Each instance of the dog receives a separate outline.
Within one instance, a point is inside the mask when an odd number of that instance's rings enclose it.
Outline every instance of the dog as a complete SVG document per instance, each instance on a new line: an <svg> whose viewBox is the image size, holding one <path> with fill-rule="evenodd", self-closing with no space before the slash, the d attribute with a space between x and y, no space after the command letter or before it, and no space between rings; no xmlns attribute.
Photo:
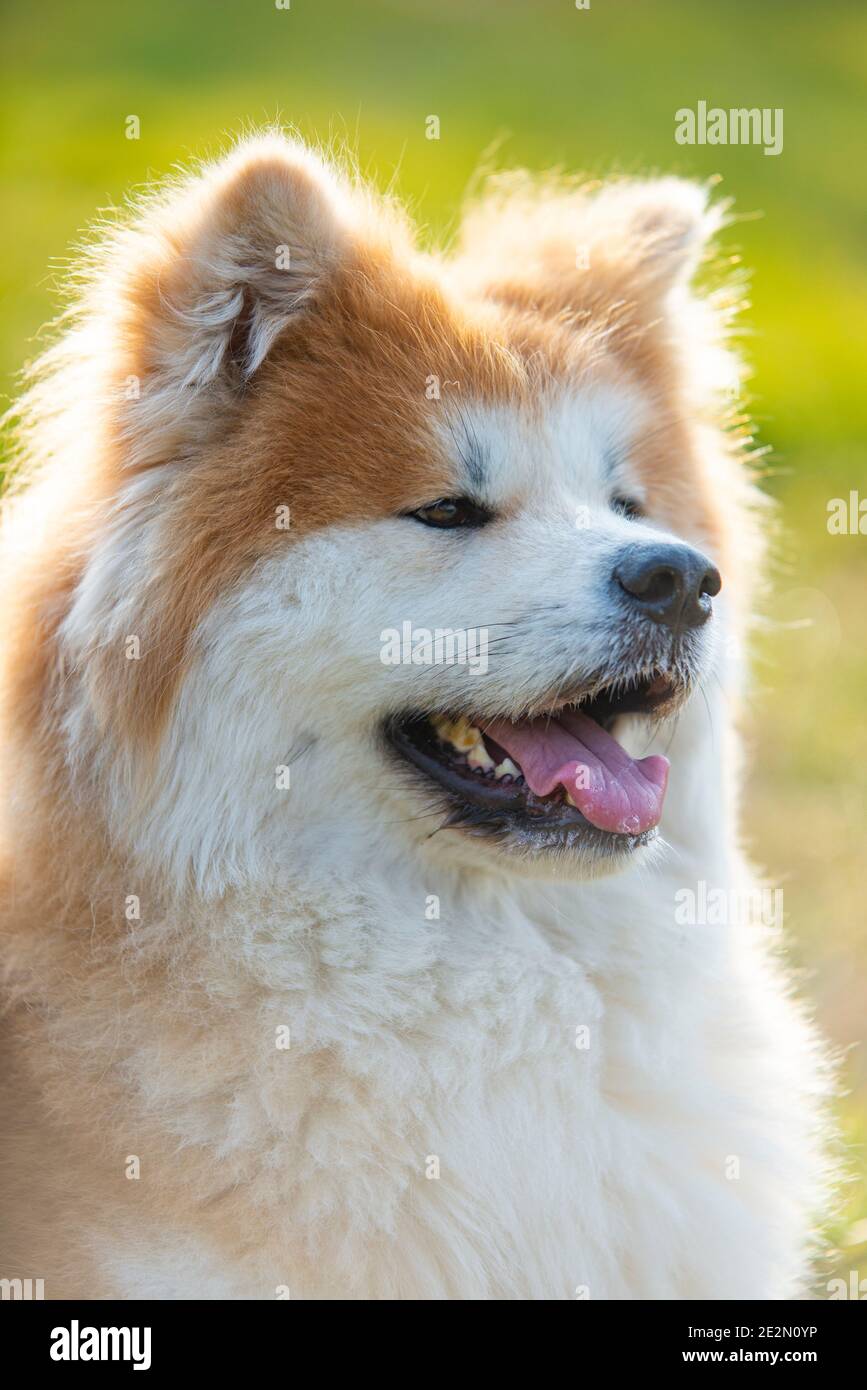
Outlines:
<svg viewBox="0 0 867 1390"><path fill-rule="evenodd" d="M472 1300L788 1298L808 1294L833 1180L826 1115L833 1068L781 959L779 923L688 920L690 893L739 900L759 883L739 847L737 812L745 651L762 563L763 518L732 396L741 371L728 337L739 286L695 289L726 212L700 185L670 177L582 184L559 177L498 176L469 208L450 249L422 251L406 213L339 160L269 131L148 194L92 243L60 333L39 362L18 409L19 449L4 520L3 666L4 1276L44 1278L47 1298Z"/></svg>

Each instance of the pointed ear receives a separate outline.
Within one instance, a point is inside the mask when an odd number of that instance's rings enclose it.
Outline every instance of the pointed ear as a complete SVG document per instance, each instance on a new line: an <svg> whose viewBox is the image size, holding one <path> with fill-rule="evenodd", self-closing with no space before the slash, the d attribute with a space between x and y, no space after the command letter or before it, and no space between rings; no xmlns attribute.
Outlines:
<svg viewBox="0 0 867 1390"><path fill-rule="evenodd" d="M109 286L120 302L121 338L131 350L128 372L141 377L143 392L156 385L192 394L215 382L239 386L261 366L279 334L312 307L347 245L351 216L350 199L324 164L303 146L275 135L248 140L225 159L160 197L122 237L113 258L114 283Z"/></svg>
<svg viewBox="0 0 867 1390"><path fill-rule="evenodd" d="M708 208L705 188L677 177L646 181L615 180L596 190L555 179L535 180L520 174L494 180L486 196L466 215L455 266L456 279L470 288L479 286L498 297L555 316L586 311L603 314L615 303L661 301L673 286L687 283L697 266L706 243L721 223L720 209Z"/></svg>
<svg viewBox="0 0 867 1390"><path fill-rule="evenodd" d="M616 257L626 273L636 282L663 294L676 285L688 283L697 269L707 243L721 226L723 209L719 203L709 208L706 187L687 180L671 177L647 181L616 183L605 189L593 200L591 238L602 258Z"/></svg>

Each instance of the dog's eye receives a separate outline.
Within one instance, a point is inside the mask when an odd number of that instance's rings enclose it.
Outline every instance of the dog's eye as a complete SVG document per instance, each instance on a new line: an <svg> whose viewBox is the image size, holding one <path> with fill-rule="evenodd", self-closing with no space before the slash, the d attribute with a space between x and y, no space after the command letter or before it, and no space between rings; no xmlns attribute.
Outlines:
<svg viewBox="0 0 867 1390"><path fill-rule="evenodd" d="M478 528L485 525L492 519L492 514L485 508L466 496L456 498L442 498L409 513L412 518L428 526L443 529L468 528Z"/></svg>
<svg viewBox="0 0 867 1390"><path fill-rule="evenodd" d="M646 513L642 504L637 498L627 495L617 495L611 499L611 505L614 510L628 519L645 517Z"/></svg>

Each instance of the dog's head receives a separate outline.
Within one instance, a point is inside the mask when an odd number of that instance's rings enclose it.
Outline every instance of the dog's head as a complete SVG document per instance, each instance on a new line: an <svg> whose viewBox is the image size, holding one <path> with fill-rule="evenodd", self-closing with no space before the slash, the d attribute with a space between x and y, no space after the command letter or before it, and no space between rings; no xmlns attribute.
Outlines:
<svg viewBox="0 0 867 1390"><path fill-rule="evenodd" d="M714 603L732 546L738 466L722 444L714 393L727 369L712 313L688 289L714 218L700 189L676 180L617 182L596 191L544 184L500 185L466 221L460 243L448 258L420 254L402 214L294 143L267 136L156 198L99 253L80 321L47 388L65 400L57 472L80 474L65 505L70 544L56 626L56 705L73 763L109 797L109 822L142 853L216 884L312 846L433 844L438 855L523 866L565 859L576 876L633 859L664 825L667 759L627 753L686 703L708 673L714 646Z"/></svg>

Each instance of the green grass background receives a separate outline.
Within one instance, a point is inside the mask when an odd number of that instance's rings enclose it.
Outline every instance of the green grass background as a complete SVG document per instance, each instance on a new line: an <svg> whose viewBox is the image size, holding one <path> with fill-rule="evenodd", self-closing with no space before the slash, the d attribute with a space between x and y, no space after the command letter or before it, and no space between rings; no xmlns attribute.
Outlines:
<svg viewBox="0 0 867 1390"><path fill-rule="evenodd" d="M704 177L717 173L741 216L725 240L754 272L743 343L756 371L750 386L762 440L773 446L765 486L779 502L785 531L777 551L776 596L768 602L751 713L746 829L754 856L784 892L792 951L825 1030L844 1051L847 1094L839 1104L854 1176L834 1232L836 1272L867 1271L867 1062L864 1051L867 975L863 873L867 752L867 536L828 536L826 502L855 488L867 497L865 354L867 339L867 199L864 176L867 8L856 0L732 0L716 5L679 0L595 0L582 12L569 0L296 0L284 11L269 0L153 0L137 6L90 0L47 6L7 0L2 13L5 72L0 91L0 175L8 196L0 230L0 390L13 394L16 370L36 351L35 333L53 311L52 286L72 242L99 208L120 203L126 190L192 156L210 152L245 125L282 119L314 138L346 138L357 148L364 170L410 199L430 238L450 231L467 183L483 163L589 172L663 170ZM784 149L775 159L752 147L681 147L674 142L674 111L703 99L710 105L784 108ZM440 116L441 140L425 140L425 116ZM125 139L125 118L140 117L141 139Z"/></svg>

